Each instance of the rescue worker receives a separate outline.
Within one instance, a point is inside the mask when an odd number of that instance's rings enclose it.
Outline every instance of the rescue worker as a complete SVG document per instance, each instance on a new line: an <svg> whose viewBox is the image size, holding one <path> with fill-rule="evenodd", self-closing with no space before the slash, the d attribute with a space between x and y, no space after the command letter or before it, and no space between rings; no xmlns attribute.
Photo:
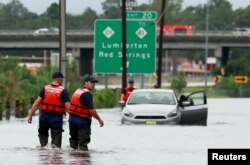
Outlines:
<svg viewBox="0 0 250 165"><path fill-rule="evenodd" d="M54 148L60 148L61 146L62 141L63 123L63 114L67 114L65 113L68 112L70 105L70 99L69 95L67 91L64 87L61 86L63 81L64 76L63 76L62 72L58 71L52 74L52 83L43 87L40 92L39 95L33 104L29 114L28 117L28 123L32 123L32 117L36 110L40 107L39 123L38 134L41 146L42 147L46 146L48 142L49 133L49 129L50 131L52 141L51 141L53 149Z"/></svg>
<svg viewBox="0 0 250 165"><path fill-rule="evenodd" d="M134 84L134 80L129 80L129 83L128 87L127 87L122 91L121 100L124 100L122 101L126 102L128 98L129 97L131 92L135 89Z"/></svg>
<svg viewBox="0 0 250 165"><path fill-rule="evenodd" d="M69 140L70 144L70 147L74 149L79 149L84 151L88 151L88 143L90 143L91 139L90 134L91 136L91 128L92 116L98 121L101 127L105 124L96 111L94 107L93 101L93 97L90 91L94 89L95 85L98 81L94 76L90 75L84 78L84 86L77 89L72 96L71 101L71 103L69 113L69 126L70 136Z"/></svg>

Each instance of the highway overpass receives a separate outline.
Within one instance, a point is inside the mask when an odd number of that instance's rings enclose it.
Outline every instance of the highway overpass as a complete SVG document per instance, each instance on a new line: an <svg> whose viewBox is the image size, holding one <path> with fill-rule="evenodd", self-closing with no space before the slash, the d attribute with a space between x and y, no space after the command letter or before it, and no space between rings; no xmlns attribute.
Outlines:
<svg viewBox="0 0 250 165"><path fill-rule="evenodd" d="M208 46L205 42L206 34L201 32L202 33L195 33L191 36L182 35L168 36L170 37L164 36L163 41L163 49L168 50L205 50L206 46L207 46L209 50L214 50L214 55L218 60L219 65L226 65L227 60L229 55L230 48L250 48L250 34L246 33L245 35L244 33L236 34L231 32L225 33L219 32L215 33L210 32L208 35ZM43 49L48 50L54 49L59 50L59 34L48 33L35 35L30 31L24 31L20 32L16 31L0 31L0 50L18 50L22 49L29 50ZM68 31L66 36L67 46L68 51L72 49L74 57L79 59L79 66L86 66L86 68L81 68L80 74L92 73L92 64L94 45L94 33L91 31ZM158 47L158 42L156 46Z"/></svg>

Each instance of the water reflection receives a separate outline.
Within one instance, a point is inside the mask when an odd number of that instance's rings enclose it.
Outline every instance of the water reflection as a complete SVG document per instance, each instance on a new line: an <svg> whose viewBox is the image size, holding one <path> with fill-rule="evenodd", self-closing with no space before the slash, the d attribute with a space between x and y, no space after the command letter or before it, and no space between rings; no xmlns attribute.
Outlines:
<svg viewBox="0 0 250 165"><path fill-rule="evenodd" d="M79 151L75 150L77 151L71 151L70 154L71 160L70 158L69 164L80 165L89 165L91 164L91 160L90 153L89 151Z"/></svg>
<svg viewBox="0 0 250 165"><path fill-rule="evenodd" d="M59 164L64 164L81 165L89 165L91 164L91 160L90 153L89 151L68 150L56 149L40 148L39 150L38 148L38 155L40 164L46 165Z"/></svg>
<svg viewBox="0 0 250 165"><path fill-rule="evenodd" d="M62 152L64 151L57 149L50 150L44 149L40 149L38 153L39 155L39 162L42 162L40 163L45 165L58 164L65 164L65 159L64 161L62 154L63 154Z"/></svg>

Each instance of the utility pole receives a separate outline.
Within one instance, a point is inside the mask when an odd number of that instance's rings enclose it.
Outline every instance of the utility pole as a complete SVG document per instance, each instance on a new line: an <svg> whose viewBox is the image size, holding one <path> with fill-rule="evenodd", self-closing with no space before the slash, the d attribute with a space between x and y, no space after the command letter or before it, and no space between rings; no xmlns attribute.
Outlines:
<svg viewBox="0 0 250 165"><path fill-rule="evenodd" d="M127 84L127 66L126 49L126 44L127 40L126 35L126 0L122 0L122 90L124 90L126 88Z"/></svg>
<svg viewBox="0 0 250 165"><path fill-rule="evenodd" d="M64 77L65 77L62 85L63 85L65 88L67 83L66 67L67 63L66 52L66 29L65 22L66 6L66 0L61 0L59 1L60 9L60 26L59 31L60 37L59 48L60 46L59 59L59 70L63 73Z"/></svg>
<svg viewBox="0 0 250 165"><path fill-rule="evenodd" d="M210 0L207 0L206 13L206 30L205 45L205 71L204 75L205 81L205 92L207 92L207 75L208 77L207 72L207 65L208 49L208 41L209 25L209 12Z"/></svg>
<svg viewBox="0 0 250 165"><path fill-rule="evenodd" d="M162 71L162 58L163 52L162 54L163 50L162 52L163 36L163 28L165 20L165 14L164 12L165 8L166 0L162 0L162 2L161 15L162 15L160 23L160 29L159 44L158 59L157 75L158 79L157 77L157 87L160 88L161 88Z"/></svg>

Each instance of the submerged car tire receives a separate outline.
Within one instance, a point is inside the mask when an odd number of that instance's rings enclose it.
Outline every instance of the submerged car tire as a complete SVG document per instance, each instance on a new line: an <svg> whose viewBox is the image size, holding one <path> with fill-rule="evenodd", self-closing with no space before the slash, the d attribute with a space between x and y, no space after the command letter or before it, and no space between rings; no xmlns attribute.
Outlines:
<svg viewBox="0 0 250 165"><path fill-rule="evenodd" d="M122 117L121 121L121 124L124 124L124 119Z"/></svg>

